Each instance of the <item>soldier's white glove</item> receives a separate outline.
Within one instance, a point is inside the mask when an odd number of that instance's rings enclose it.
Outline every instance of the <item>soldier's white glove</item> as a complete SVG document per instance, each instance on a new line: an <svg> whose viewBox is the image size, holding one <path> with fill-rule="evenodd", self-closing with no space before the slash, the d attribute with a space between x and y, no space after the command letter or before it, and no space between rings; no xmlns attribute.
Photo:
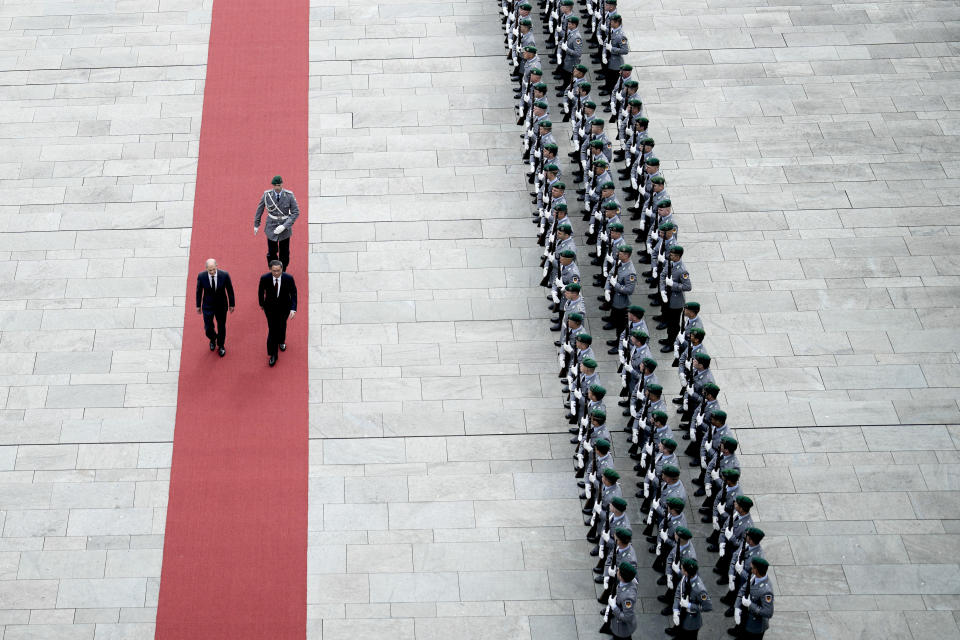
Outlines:
<svg viewBox="0 0 960 640"><path fill-rule="evenodd" d="M617 604L616 603L616 597L615 595L611 595L608 599L608 604L611 608L612 609L616 608Z"/></svg>
<svg viewBox="0 0 960 640"><path fill-rule="evenodd" d="M581 454L577 454L576 466L577 470L583 467L583 455Z"/></svg>
<svg viewBox="0 0 960 640"><path fill-rule="evenodd" d="M555 233L550 233L547 239L547 244L552 244L555 240ZM551 261L552 259L552 254L550 254L551 256Z"/></svg>
<svg viewBox="0 0 960 640"><path fill-rule="evenodd" d="M666 580L668 589L673 589L673 578L671 573L667 573Z"/></svg>
<svg viewBox="0 0 960 640"><path fill-rule="evenodd" d="M555 285L557 288L561 288L564 286L561 278L560 277L556 277L554 281Z"/></svg>
<svg viewBox="0 0 960 640"><path fill-rule="evenodd" d="M555 304L559 304L559 297L555 291L551 293L551 297L553 301Z"/></svg>
<svg viewBox="0 0 960 640"><path fill-rule="evenodd" d="M667 277L665 280L666 285L669 287L673 287L673 282L672 277Z"/></svg>
<svg viewBox="0 0 960 640"><path fill-rule="evenodd" d="M610 577L614 577L616 574L616 570L615 568L611 566L608 570L608 572L607 572Z"/></svg>
<svg viewBox="0 0 960 640"><path fill-rule="evenodd" d="M664 541L668 540L667 539L667 531L665 530L661 530L659 534L660 539Z"/></svg>
<svg viewBox="0 0 960 640"><path fill-rule="evenodd" d="M624 369L624 370L631 374L635 371L634 370L630 364L625 364Z"/></svg>
<svg viewBox="0 0 960 640"><path fill-rule="evenodd" d="M254 229L254 235L258 235L257 234L259 230L259 227L255 226Z"/></svg>
<svg viewBox="0 0 960 640"><path fill-rule="evenodd" d="M711 497L713 492L713 490L712 483L708 482L704 485L705 490L705 494L707 497Z"/></svg>
<svg viewBox="0 0 960 640"><path fill-rule="evenodd" d="M733 536L733 531L732 527L729 527L725 529L724 533L727 540L731 540Z"/></svg>
<svg viewBox="0 0 960 640"><path fill-rule="evenodd" d="M595 473L591 473L589 477L590 484L595 484L596 482L596 475ZM589 451L593 449L592 448L587 450Z"/></svg>
<svg viewBox="0 0 960 640"><path fill-rule="evenodd" d="M630 405L630 413L631 417L636 418L637 416L636 408L634 404L632 402Z"/></svg>
<svg viewBox="0 0 960 640"><path fill-rule="evenodd" d="M673 610L672 618L673 626L679 626L680 622L680 614L679 610Z"/></svg>
<svg viewBox="0 0 960 640"><path fill-rule="evenodd" d="M610 302L611 300L611 294L609 289L605 289L604 294L604 298L606 302Z"/></svg>
<svg viewBox="0 0 960 640"><path fill-rule="evenodd" d="M742 561L738 561L735 565L735 570L737 574L739 574L743 572L744 564Z"/></svg>
<svg viewBox="0 0 960 640"><path fill-rule="evenodd" d="M522 98L525 103L530 101L530 95L527 93L525 93Z"/></svg>
<svg viewBox="0 0 960 640"><path fill-rule="evenodd" d="M710 452L713 448L713 440L707 440L705 444L705 450ZM707 465L705 456L701 456L701 465L705 468Z"/></svg>
<svg viewBox="0 0 960 640"><path fill-rule="evenodd" d="M678 574L679 576L680 572L680 563L677 559L672 563L671 567L672 571ZM668 583L669 581L672 576L668 575Z"/></svg>
<svg viewBox="0 0 960 640"><path fill-rule="evenodd" d="M571 100L575 98L574 93L572 89L566 92L566 97Z"/></svg>
<svg viewBox="0 0 960 640"><path fill-rule="evenodd" d="M568 46L566 42L564 42L563 44L562 42L561 48L564 52L568 51Z"/></svg>
<svg viewBox="0 0 960 640"><path fill-rule="evenodd" d="M620 379L621 377L621 386L625 388L627 383L626 382L626 374L624 373L625 374L621 374Z"/></svg>
<svg viewBox="0 0 960 640"><path fill-rule="evenodd" d="M593 513L598 516L602 514L602 506L598 500L595 504L593 509Z"/></svg>
<svg viewBox="0 0 960 640"><path fill-rule="evenodd" d="M578 136L581 138L583 138L585 133L584 129L581 126L578 131Z"/></svg>
<svg viewBox="0 0 960 640"><path fill-rule="evenodd" d="M519 34L518 28L514 28L512 31L514 37L517 37Z"/></svg>
<svg viewBox="0 0 960 640"><path fill-rule="evenodd" d="M689 610L690 608L690 603L689 598L685 597L680 599L680 606L685 609Z"/></svg>
<svg viewBox="0 0 960 640"><path fill-rule="evenodd" d="M578 389L574 391L574 395L577 400L582 400L583 396L581 391Z"/></svg>
<svg viewBox="0 0 960 640"><path fill-rule="evenodd" d="M573 350L572 346L568 344L564 344L563 347L564 351L568 354L572 353L574 351Z"/></svg>
<svg viewBox="0 0 960 640"><path fill-rule="evenodd" d="M644 498L648 498L650 493L650 487L649 483L645 483L643 487Z"/></svg>
<svg viewBox="0 0 960 640"><path fill-rule="evenodd" d="M667 291L662 291L660 292L662 301L665 303L668 301L668 296L666 292Z"/></svg>
<svg viewBox="0 0 960 640"><path fill-rule="evenodd" d="M599 235L599 237L602 242L606 242L608 239L608 237L606 233L600 232Z"/></svg>
<svg viewBox="0 0 960 640"><path fill-rule="evenodd" d="M696 422L697 426L701 426L703 422L703 415L702 413L697 415Z"/></svg>
<svg viewBox="0 0 960 640"><path fill-rule="evenodd" d="M687 384L686 389L686 394L689 394L693 392L693 388L692 384Z"/></svg>
<svg viewBox="0 0 960 640"><path fill-rule="evenodd" d="M603 46L605 47L606 51L611 52L612 50L612 45L611 43L607 43Z"/></svg>
<svg viewBox="0 0 960 640"><path fill-rule="evenodd" d="M734 591L735 589L735 578L733 575L729 575L728 578L728 591Z"/></svg>
<svg viewBox="0 0 960 640"><path fill-rule="evenodd" d="M609 533L608 531L605 531L602 536L603 541L605 542L609 542L610 538Z"/></svg>
<svg viewBox="0 0 960 640"><path fill-rule="evenodd" d="M747 596L745 595L741 597L741 603L743 607L745 607L749 608L751 604L751 599Z"/></svg>
<svg viewBox="0 0 960 640"><path fill-rule="evenodd" d="M719 549L718 553L721 558L725 556L726 542L726 540L721 540L719 545Z"/></svg>
<svg viewBox="0 0 960 640"><path fill-rule="evenodd" d="M611 264L614 263L614 257L612 253L608 255L607 255L605 259L606 262Z"/></svg>
<svg viewBox="0 0 960 640"><path fill-rule="evenodd" d="M712 470L710 475L712 480L719 481L720 477L719 471L716 468Z"/></svg>
<svg viewBox="0 0 960 640"><path fill-rule="evenodd" d="M652 468L647 471L645 478L650 482L653 482L655 478L655 472Z"/></svg>
<svg viewBox="0 0 960 640"><path fill-rule="evenodd" d="M631 185L634 190L638 190L638 185L637 180L635 176L631 176ZM641 228L645 228L645 223L641 221ZM631 150L631 153L636 153L636 149L635 148Z"/></svg>
<svg viewBox="0 0 960 640"><path fill-rule="evenodd" d="M653 448L653 446L652 441L649 441L645 444L644 449L644 455L648 455L652 454Z"/></svg>
<svg viewBox="0 0 960 640"><path fill-rule="evenodd" d="M663 263L665 262L665 257L663 254L659 254L661 255L658 255L658 263L662 264Z"/></svg>
<svg viewBox="0 0 960 640"><path fill-rule="evenodd" d="M655 498L652 502L651 507L651 512L659 510L658 509L660 504L660 500Z"/></svg>

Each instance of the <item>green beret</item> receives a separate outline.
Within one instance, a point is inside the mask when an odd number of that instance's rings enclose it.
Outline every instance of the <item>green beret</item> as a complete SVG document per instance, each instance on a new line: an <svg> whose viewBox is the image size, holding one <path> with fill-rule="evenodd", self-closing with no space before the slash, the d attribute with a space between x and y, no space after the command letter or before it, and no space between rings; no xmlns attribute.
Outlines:
<svg viewBox="0 0 960 640"><path fill-rule="evenodd" d="M632 530L622 527L617 527L615 530L615 536L625 542L630 542L632 539ZM625 507L627 502L621 498L615 498L611 502L612 505L615 500L619 500L623 501Z"/></svg>
<svg viewBox="0 0 960 640"><path fill-rule="evenodd" d="M537 49L535 46L529 45L524 48L524 51L536 54L537 53ZM524 8L522 4L520 8Z"/></svg>
<svg viewBox="0 0 960 640"><path fill-rule="evenodd" d="M645 314L645 309L638 305L632 305L628 308L628 312L633 314L636 316L641 317Z"/></svg>
<svg viewBox="0 0 960 640"><path fill-rule="evenodd" d="M544 149L550 151L554 152L558 151L559 148L557 144L553 143L549 143L545 145L544 144Z"/></svg>
<svg viewBox="0 0 960 640"><path fill-rule="evenodd" d="M633 98L628 101L628 105L633 106L642 107L642 103L643 104L641 100L636 98ZM635 81L630 81L633 82Z"/></svg>
<svg viewBox="0 0 960 640"><path fill-rule="evenodd" d="M538 100L534 102L534 106L539 108L546 109L548 108L548 104L546 101L542 100ZM540 124L542 125L542 121Z"/></svg>
<svg viewBox="0 0 960 640"><path fill-rule="evenodd" d="M609 225L609 231L614 232L623 232L624 230L624 226L620 223L613 223Z"/></svg>
<svg viewBox="0 0 960 640"><path fill-rule="evenodd" d="M640 144L644 146L651 146L651 147L655 146L655 140L648 136L640 139ZM648 160L655 160L654 163L647 162L647 164L651 164L654 166L659 165L659 160L655 158L651 158Z"/></svg>
<svg viewBox="0 0 960 640"><path fill-rule="evenodd" d="M685 302L684 308L699 312L701 308L700 303L695 301Z"/></svg>
<svg viewBox="0 0 960 640"><path fill-rule="evenodd" d="M638 340L648 339L649 337L647 333L639 329L637 329L630 332L631 337L637 338Z"/></svg>
<svg viewBox="0 0 960 640"><path fill-rule="evenodd" d="M610 445L609 441L601 438L596 441L595 444L597 448L609 449ZM598 413L605 415L603 412L591 412L594 413Z"/></svg>
<svg viewBox="0 0 960 640"><path fill-rule="evenodd" d="M572 234L572 228L573 227L568 224L563 224L558 227L558 231L561 232L568 234Z"/></svg>
<svg viewBox="0 0 960 640"><path fill-rule="evenodd" d="M601 185L601 190L615 189L615 184L611 181L607 181Z"/></svg>
<svg viewBox="0 0 960 640"><path fill-rule="evenodd" d="M665 424L668 420L668 416L665 412L661 411L655 411L651 413L652 419Z"/></svg>
<svg viewBox="0 0 960 640"><path fill-rule="evenodd" d="M584 367L594 369L597 367L597 361L592 358L586 358L581 362L581 366Z"/></svg>
<svg viewBox="0 0 960 640"><path fill-rule="evenodd" d="M711 417L718 420L722 423L727 420L727 413L722 410L716 410L711 412Z"/></svg>
<svg viewBox="0 0 960 640"><path fill-rule="evenodd" d="M665 184L665 180L664 176L660 175L658 175L651 178L651 183L654 184Z"/></svg>
<svg viewBox="0 0 960 640"><path fill-rule="evenodd" d="M637 573L637 569L633 565L626 561L620 563L618 568L621 577L628 581L632 581L636 577Z"/></svg>
<svg viewBox="0 0 960 640"><path fill-rule="evenodd" d="M596 107L596 103L592 101L588 101L584 102L584 107L587 108L595 109ZM589 84L587 83L581 83L581 87L585 84Z"/></svg>
<svg viewBox="0 0 960 640"><path fill-rule="evenodd" d="M568 284L564 287L565 291L574 292L580 292L581 288L580 284L574 282ZM582 336L578 334L577 339L581 340Z"/></svg>
<svg viewBox="0 0 960 640"><path fill-rule="evenodd" d="M576 258L576 254L574 250L567 249L560 252L560 257L574 259Z"/></svg>
<svg viewBox="0 0 960 640"><path fill-rule="evenodd" d="M576 24L579 24L579 17L575 16L571 16L567 19L568 23ZM565 5L568 6L572 6L573 2L571 0L570 5Z"/></svg>
<svg viewBox="0 0 960 640"><path fill-rule="evenodd" d="M757 556L750 559L752 565L755 566L761 567L764 569L769 569L769 561L762 557Z"/></svg>
<svg viewBox="0 0 960 640"><path fill-rule="evenodd" d="M276 175L272 178L271 183L273 185L279 185L283 183L283 179L280 175Z"/></svg>
<svg viewBox="0 0 960 640"><path fill-rule="evenodd" d="M693 535L689 529L685 527L678 527L675 531L678 537L682 538L687 540L692 539Z"/></svg>
<svg viewBox="0 0 960 640"><path fill-rule="evenodd" d="M751 527L745 530L745 534L753 539L754 541L759 543L765 536L764 530L755 527Z"/></svg>
<svg viewBox="0 0 960 640"><path fill-rule="evenodd" d="M704 329L700 327L694 327L690 332L691 336L695 336L702 339L706 333Z"/></svg>
<svg viewBox="0 0 960 640"><path fill-rule="evenodd" d="M539 126L543 128L548 129L552 128L552 122L548 120L544 120L539 123Z"/></svg>
<svg viewBox="0 0 960 640"><path fill-rule="evenodd" d="M531 10L533 6L528 3L524 3L519 6L519 9L527 10Z"/></svg>
<svg viewBox="0 0 960 640"><path fill-rule="evenodd" d="M635 87L639 87L639 82L635 80L629 80L623 83L625 87L630 88ZM624 67L621 67L621 70L624 70ZM628 102L632 103L634 101L632 100ZM638 102L640 102L639 99Z"/></svg>
<svg viewBox="0 0 960 640"><path fill-rule="evenodd" d="M685 504L684 500L678 497L669 497L664 501L667 506L672 508L681 510L685 508Z"/></svg>
<svg viewBox="0 0 960 640"><path fill-rule="evenodd" d="M578 64L575 68L575 70L578 70L583 72L587 72L590 70L586 66L582 64Z"/></svg>
<svg viewBox="0 0 960 640"><path fill-rule="evenodd" d="M663 389L662 385L654 383L655 384L650 384L646 386L646 391L654 393L662 393Z"/></svg>
<svg viewBox="0 0 960 640"><path fill-rule="evenodd" d="M658 158L652 157L651 157L646 160L645 164L649 166L659 166L660 162Z"/></svg>
<svg viewBox="0 0 960 640"><path fill-rule="evenodd" d="M679 256L682 256L684 252L684 248L680 245L673 245L668 252Z"/></svg>
<svg viewBox="0 0 960 640"><path fill-rule="evenodd" d="M629 255L632 254L633 250L632 246L627 244L623 244L618 247L618 253L624 253Z"/></svg>
<svg viewBox="0 0 960 640"><path fill-rule="evenodd" d="M681 562L681 567L689 571L693 570L694 571L698 570L698 564L697 560L691 557L685 557Z"/></svg>
<svg viewBox="0 0 960 640"><path fill-rule="evenodd" d="M721 438L721 443L731 450L735 450L738 446L738 441L731 436L725 436Z"/></svg>
<svg viewBox="0 0 960 640"><path fill-rule="evenodd" d="M595 168L604 168L609 166L608 162L601 156L602 157L598 159L593 161L594 167Z"/></svg>
<svg viewBox="0 0 960 640"><path fill-rule="evenodd" d="M574 0L562 0L561 5L564 6L574 6Z"/></svg>
<svg viewBox="0 0 960 640"><path fill-rule="evenodd" d="M597 139L595 140L590 141L589 146L593 148L602 148L604 144L603 140Z"/></svg>
<svg viewBox="0 0 960 640"><path fill-rule="evenodd" d="M533 75L541 76L544 74L543 73L542 69L538 68L532 68L530 74Z"/></svg>
<svg viewBox="0 0 960 640"><path fill-rule="evenodd" d="M662 469L662 474L671 477L679 477L680 472L677 466L671 465L664 465Z"/></svg>
<svg viewBox="0 0 960 640"><path fill-rule="evenodd" d="M605 211L615 211L620 208L619 204L615 201L610 201L605 203L603 207Z"/></svg>
<svg viewBox="0 0 960 640"><path fill-rule="evenodd" d="M698 351L694 356L695 360L706 366L710 364L711 358L708 354L702 351Z"/></svg>
<svg viewBox="0 0 960 640"><path fill-rule="evenodd" d="M669 231L674 230L677 228L675 224L671 222L667 222L661 224L658 228L658 230L663 231Z"/></svg>
<svg viewBox="0 0 960 640"><path fill-rule="evenodd" d="M672 201L668 198L666 198L657 203L657 207L660 208L667 208L672 207ZM541 125L542 127L542 122Z"/></svg>
<svg viewBox="0 0 960 640"><path fill-rule="evenodd" d="M532 20L528 18L524 18L520 20L519 25L522 26L532 26Z"/></svg>
<svg viewBox="0 0 960 640"><path fill-rule="evenodd" d="M566 212L568 209L568 205L565 203L557 203L553 205L553 209L556 211ZM568 225L560 225L563 226L570 226ZM573 227L570 227L571 232Z"/></svg>
<svg viewBox="0 0 960 640"><path fill-rule="evenodd" d="M735 502L743 508L743 509L748 510L752 507L754 503L752 499L746 496L742 495L735 498Z"/></svg>
<svg viewBox="0 0 960 640"><path fill-rule="evenodd" d="M598 126L603 127L604 125L604 119L600 118L596 118L591 121L591 125L594 126Z"/></svg>
<svg viewBox="0 0 960 640"><path fill-rule="evenodd" d="M633 69L632 65L628 64L622 64L620 68L620 71L630 71ZM613 14L610 19L618 19L622 17L618 14Z"/></svg>
<svg viewBox="0 0 960 640"><path fill-rule="evenodd" d="M725 478L736 480L741 476L740 470L735 468L725 469L719 474Z"/></svg>
<svg viewBox="0 0 960 640"><path fill-rule="evenodd" d="M578 86L579 89L582 89L588 92L591 90L592 86L589 81L582 81ZM590 101L584 103L585 107L595 108L596 104Z"/></svg>
<svg viewBox="0 0 960 640"><path fill-rule="evenodd" d="M716 396L720 390L719 386L714 383L709 383L704 385L702 389L705 394L710 394ZM712 412L715 414L716 412Z"/></svg>
<svg viewBox="0 0 960 640"><path fill-rule="evenodd" d="M615 481L620 480L620 475L614 468L609 467L603 470L603 476L610 480Z"/></svg>
<svg viewBox="0 0 960 640"><path fill-rule="evenodd" d="M597 384L593 384L589 386L589 390L599 397L605 396L607 390L601 385Z"/></svg>
<svg viewBox="0 0 960 640"><path fill-rule="evenodd" d="M576 336L576 341L589 345L592 343L593 339L591 335L586 333L581 333ZM579 284L571 283L571 285L566 286L575 286L579 288Z"/></svg>
<svg viewBox="0 0 960 640"><path fill-rule="evenodd" d="M582 314L578 313L571 313L566 316L568 320L572 320L578 323L582 323L583 319L583 318Z"/></svg>
<svg viewBox="0 0 960 640"><path fill-rule="evenodd" d="M553 163L549 164L547 164L544 168L545 173L546 172L558 172L559 168L557 164Z"/></svg>
<svg viewBox="0 0 960 640"><path fill-rule="evenodd" d="M650 120L646 117L639 117L636 122L640 125L648 125Z"/></svg>
<svg viewBox="0 0 960 640"><path fill-rule="evenodd" d="M623 498L618 496L610 500L610 504L616 508L621 512L626 510L627 505L627 501Z"/></svg>
<svg viewBox="0 0 960 640"><path fill-rule="evenodd" d="M676 441L671 438L665 438L661 440L661 445L663 445L670 449L675 449L678 445Z"/></svg>
<svg viewBox="0 0 960 640"><path fill-rule="evenodd" d="M642 359L642 364L647 367L653 370L657 368L658 362L652 358L648 357Z"/></svg>
<svg viewBox="0 0 960 640"><path fill-rule="evenodd" d="M566 184L560 180L552 185L552 188L555 188L561 190L561 191L565 190Z"/></svg>
<svg viewBox="0 0 960 640"><path fill-rule="evenodd" d="M539 91L544 92L548 89L546 84L542 82L538 82L533 85L534 89ZM542 102L546 105L546 101L537 101L537 103Z"/></svg>

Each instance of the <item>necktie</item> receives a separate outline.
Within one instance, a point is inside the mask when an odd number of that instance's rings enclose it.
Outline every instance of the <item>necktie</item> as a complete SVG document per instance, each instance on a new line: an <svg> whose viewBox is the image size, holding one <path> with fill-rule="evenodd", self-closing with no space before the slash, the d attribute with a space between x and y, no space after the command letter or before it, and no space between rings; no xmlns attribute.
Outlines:
<svg viewBox="0 0 960 640"><path fill-rule="evenodd" d="M275 278L274 281L274 285L275 297L279 297L279 280Z"/></svg>
<svg viewBox="0 0 960 640"><path fill-rule="evenodd" d="M212 287L214 291L216 290L217 286L216 275L213 275L212 278Z"/></svg>

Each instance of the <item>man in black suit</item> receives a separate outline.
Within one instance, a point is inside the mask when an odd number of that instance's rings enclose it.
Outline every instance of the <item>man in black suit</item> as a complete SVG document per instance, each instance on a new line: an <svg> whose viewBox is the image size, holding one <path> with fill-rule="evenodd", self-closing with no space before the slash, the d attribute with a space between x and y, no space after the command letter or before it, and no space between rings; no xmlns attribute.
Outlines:
<svg viewBox="0 0 960 640"><path fill-rule="evenodd" d="M259 305L264 311L268 325L267 349L269 358L268 363L271 368L277 363L278 351L286 351L285 337L287 321L295 316L297 308L297 290L293 276L283 272L283 263L279 260L271 260L270 265L270 272L261 276L258 292Z"/></svg>
<svg viewBox="0 0 960 640"><path fill-rule="evenodd" d="M225 355L226 320L228 311L233 314L235 307L235 296L230 277L227 272L219 269L216 260L211 258L206 261L205 271L198 275L196 291L196 299L197 313L202 313L203 317L206 335L210 341L209 346L211 351L217 349L220 357Z"/></svg>

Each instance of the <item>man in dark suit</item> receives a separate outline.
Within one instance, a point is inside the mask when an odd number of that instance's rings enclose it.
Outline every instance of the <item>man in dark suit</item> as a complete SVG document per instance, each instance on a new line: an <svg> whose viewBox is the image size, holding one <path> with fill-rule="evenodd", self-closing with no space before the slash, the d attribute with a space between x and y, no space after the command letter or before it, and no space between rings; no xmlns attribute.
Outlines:
<svg viewBox="0 0 960 640"><path fill-rule="evenodd" d="M258 296L259 304L266 316L268 327L267 349L269 358L268 363L271 368L277 363L278 351L286 351L285 337L287 321L295 316L297 308L297 290L293 276L283 272L283 263L279 260L272 260L270 264L270 272L262 275L259 283Z"/></svg>
<svg viewBox="0 0 960 640"><path fill-rule="evenodd" d="M196 291L196 299L197 313L202 313L203 317L206 335L210 341L209 346L211 351L217 349L220 357L225 355L226 320L228 311L233 314L235 307L235 296L230 277L227 272L219 269L216 260L211 258L206 261L206 269L198 275Z"/></svg>

